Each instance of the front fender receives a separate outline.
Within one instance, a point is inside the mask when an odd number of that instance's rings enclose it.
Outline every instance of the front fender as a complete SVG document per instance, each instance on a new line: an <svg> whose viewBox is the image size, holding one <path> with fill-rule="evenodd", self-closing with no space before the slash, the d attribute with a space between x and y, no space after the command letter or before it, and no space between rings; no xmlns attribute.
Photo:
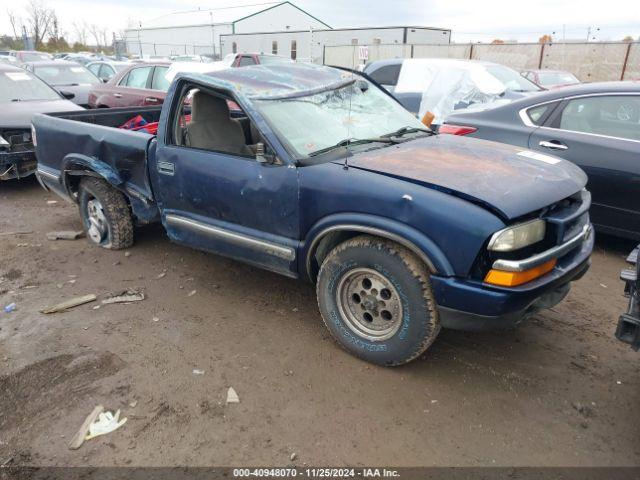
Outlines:
<svg viewBox="0 0 640 480"><path fill-rule="evenodd" d="M423 260L432 273L442 276L454 276L454 271L449 261L442 251L428 236L408 225L385 217L356 213L340 213L327 216L315 223L309 230L300 246L298 257L300 270L306 273L309 278L313 277L312 264L313 257L322 238L329 233L339 231L346 231L367 233L389 239L407 247Z"/></svg>

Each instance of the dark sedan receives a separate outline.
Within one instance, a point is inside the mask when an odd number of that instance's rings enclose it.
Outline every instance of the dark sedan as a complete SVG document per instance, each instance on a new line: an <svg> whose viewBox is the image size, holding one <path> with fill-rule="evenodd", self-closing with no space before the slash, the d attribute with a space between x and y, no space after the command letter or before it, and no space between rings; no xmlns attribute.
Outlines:
<svg viewBox="0 0 640 480"><path fill-rule="evenodd" d="M88 101L91 108L121 107L161 105L165 98L170 82L165 78L169 65L168 61L159 63L142 63L134 64L129 68L116 73L108 82L94 85L90 91Z"/></svg>
<svg viewBox="0 0 640 480"><path fill-rule="evenodd" d="M441 126L439 132L470 136L507 143L536 151L540 161L553 162L553 157L541 154L549 154L569 160L582 168L589 177L588 189L592 194L591 217L597 229L602 232L633 239L640 240L640 82L607 82L577 85L549 91L485 111L454 113L447 117L445 125ZM535 155L531 152L523 154Z"/></svg>
<svg viewBox="0 0 640 480"><path fill-rule="evenodd" d="M31 119L34 114L80 110L82 109L65 99L57 92L31 73L20 68L0 63L0 180L6 180L14 178L20 178L34 173L36 169L36 161L32 139L31 124Z"/></svg>
<svg viewBox="0 0 640 480"><path fill-rule="evenodd" d="M85 108L89 108L88 101L88 94L91 88L96 85L101 83L100 79L82 65L70 61L57 60L53 61L48 61L28 62L22 65L24 68L32 72L48 84L58 91L67 96L67 92L72 93L73 97L69 96L73 102Z"/></svg>

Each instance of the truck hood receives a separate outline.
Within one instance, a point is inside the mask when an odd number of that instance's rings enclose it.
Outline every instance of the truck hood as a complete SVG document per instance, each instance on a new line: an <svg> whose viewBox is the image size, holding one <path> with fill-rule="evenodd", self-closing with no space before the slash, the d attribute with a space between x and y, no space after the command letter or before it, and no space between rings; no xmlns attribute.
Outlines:
<svg viewBox="0 0 640 480"><path fill-rule="evenodd" d="M0 110L0 128L30 128L32 116L37 113L49 113L82 110L82 108L67 100L62 99L58 100L36 101L13 102L6 104L2 104Z"/></svg>
<svg viewBox="0 0 640 480"><path fill-rule="evenodd" d="M444 190L490 209L509 220L528 214L561 200L585 188L587 177L583 171L571 163L558 158L503 144L478 139L448 135L435 135L392 146L354 155L348 161L349 167L372 172L440 190Z"/></svg>

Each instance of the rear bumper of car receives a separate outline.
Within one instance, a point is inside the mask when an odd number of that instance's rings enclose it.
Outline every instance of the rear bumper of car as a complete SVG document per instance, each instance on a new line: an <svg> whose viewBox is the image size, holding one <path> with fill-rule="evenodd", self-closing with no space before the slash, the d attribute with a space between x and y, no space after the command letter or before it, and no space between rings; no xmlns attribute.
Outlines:
<svg viewBox="0 0 640 480"><path fill-rule="evenodd" d="M25 151L23 152L0 152L0 180L7 180L26 177L36 172L37 166L37 162L34 151Z"/></svg>
<svg viewBox="0 0 640 480"><path fill-rule="evenodd" d="M584 236L580 244L574 244L570 251L561 250L562 257L558 259L554 269L541 277L522 285L510 288L493 286L482 282L450 277L432 277L432 283L439 310L440 319L443 327L452 329L473 331L510 328L543 309L551 308L565 298L570 289L570 283L582 277L590 267L590 257L594 243L594 237L591 233Z"/></svg>

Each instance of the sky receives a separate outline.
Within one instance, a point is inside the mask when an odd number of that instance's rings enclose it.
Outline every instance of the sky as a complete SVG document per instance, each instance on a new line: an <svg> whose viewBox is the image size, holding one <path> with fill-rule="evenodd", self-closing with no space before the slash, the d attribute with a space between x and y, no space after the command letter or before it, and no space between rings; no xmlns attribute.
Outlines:
<svg viewBox="0 0 640 480"><path fill-rule="evenodd" d="M620 40L627 35L640 39L640 8L637 0L510 0L348 0L291 0L297 5L333 27L380 26L409 25L448 28L452 30L452 42L489 42L495 39L536 42L541 35L550 34L556 39L586 39L590 27L590 40ZM73 22L95 24L117 33L141 20L150 19L178 11L217 8L231 5L263 3L269 0L148 0L45 0L47 6L55 10L67 38L75 39ZM29 0L11 0L10 10L23 16ZM0 34L12 34L11 26L5 12L0 10ZM4 4L0 9L7 10Z"/></svg>

